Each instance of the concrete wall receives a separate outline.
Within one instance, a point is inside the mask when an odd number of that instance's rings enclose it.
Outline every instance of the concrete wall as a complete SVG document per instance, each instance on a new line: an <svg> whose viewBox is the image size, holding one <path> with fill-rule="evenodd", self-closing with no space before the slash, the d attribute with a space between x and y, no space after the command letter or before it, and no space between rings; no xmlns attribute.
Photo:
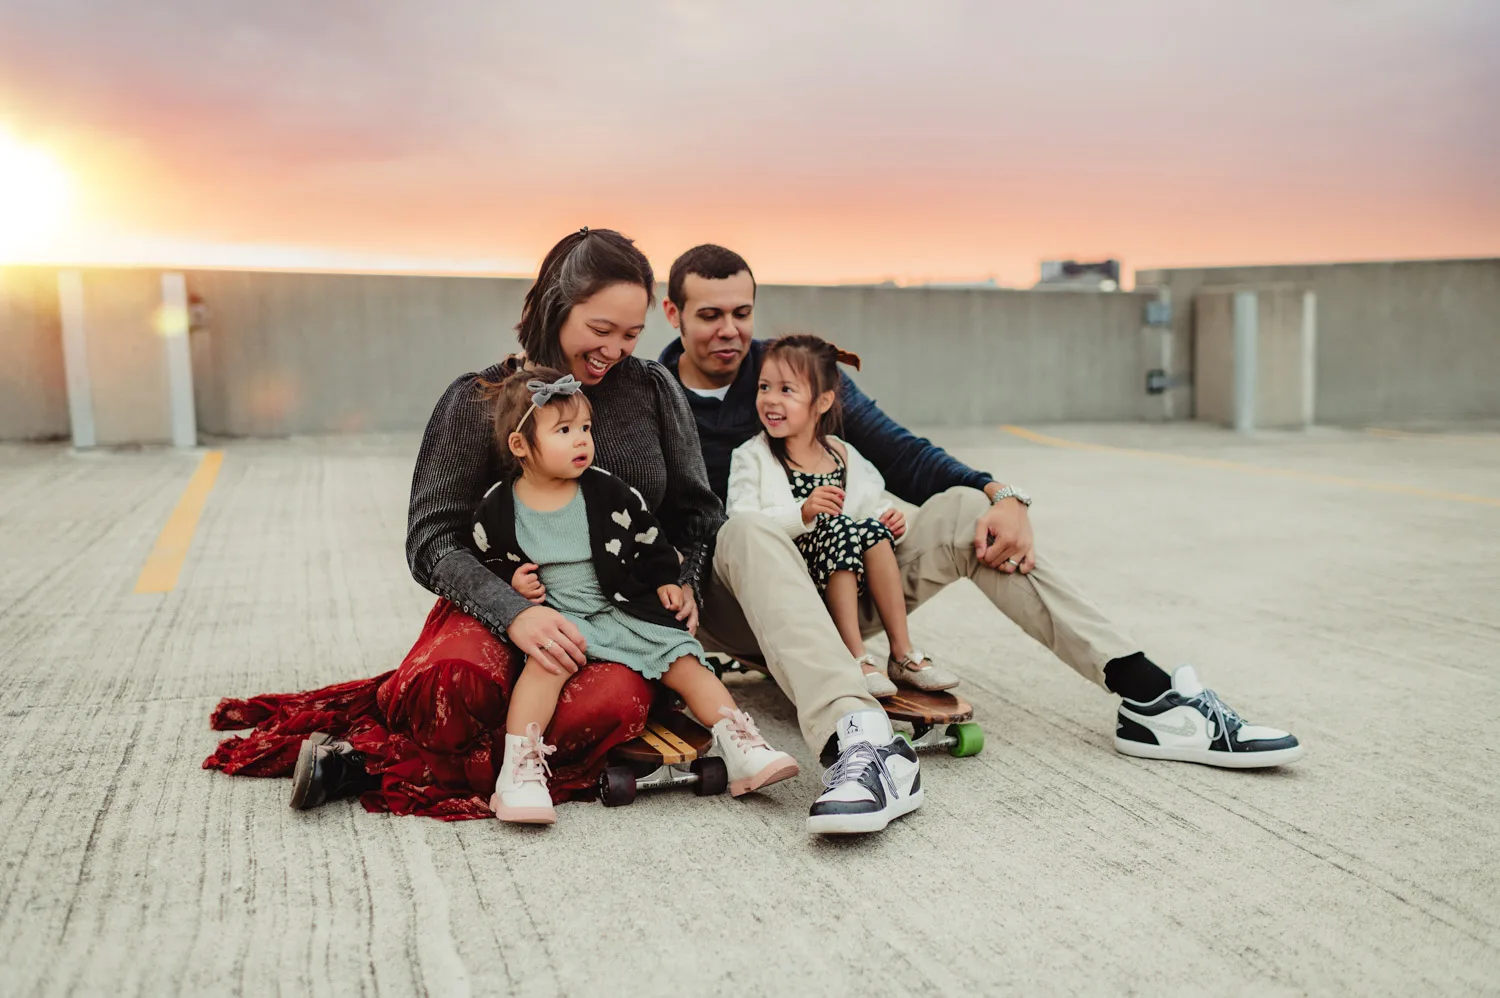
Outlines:
<svg viewBox="0 0 1500 998"><path fill-rule="evenodd" d="M1017 421L1128 420L1139 419L1145 393L1141 333L1147 296L1122 293L1044 293L1031 291L764 286L757 299L757 335L768 337L794 332L813 332L861 355L865 365L855 380L894 417L910 425L987 425Z"/></svg>
<svg viewBox="0 0 1500 998"><path fill-rule="evenodd" d="M201 298L206 309L204 327L191 334L199 429L210 434L266 436L305 433L412 430L424 427L436 399L455 376L487 366L517 348L513 329L529 281L508 279L294 274L204 271L188 273L188 293Z"/></svg>
<svg viewBox="0 0 1500 998"><path fill-rule="evenodd" d="M54 439L68 436L70 429L66 391L56 275L52 269L28 267L0 267L0 440Z"/></svg>
<svg viewBox="0 0 1500 998"><path fill-rule="evenodd" d="M281 274L202 271L188 274L189 291L207 306L206 323L191 335L200 431L236 435L408 430L422 428L438 395L456 375L482 367L515 349L514 326L529 281L513 279ZM1128 294L1044 294L1022 291L915 290L767 285L759 292L757 334L814 331L863 356L866 366L857 381L896 417L910 424L995 424L1006 420L1139 419L1144 374L1140 333L1145 297ZM654 358L674 334L655 308L637 354Z"/></svg>
<svg viewBox="0 0 1500 998"><path fill-rule="evenodd" d="M1316 421L1352 425L1500 417L1500 259L1486 259L1139 271L1136 286L1164 285L1171 290L1174 308L1174 344L1190 357L1193 322L1192 300L1200 289L1267 283L1292 283L1306 286L1317 295Z"/></svg>

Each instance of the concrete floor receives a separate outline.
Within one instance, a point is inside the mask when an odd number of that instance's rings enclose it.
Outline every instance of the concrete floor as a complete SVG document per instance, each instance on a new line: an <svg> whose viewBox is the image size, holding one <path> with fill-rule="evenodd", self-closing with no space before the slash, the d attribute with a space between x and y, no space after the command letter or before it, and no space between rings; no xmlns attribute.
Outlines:
<svg viewBox="0 0 1500 998"><path fill-rule="evenodd" d="M401 546L414 438L232 441L175 592L135 596L132 585L198 457L159 451L76 454L55 446L0 447L0 993L620 994L1243 993L1497 993L1500 975L1500 433L1382 435L1338 430L1244 439L1199 427L1069 426L1036 430L1095 450L977 430L938 435L962 457L1031 489L1039 542L1163 663L1189 661L1248 718L1291 728L1306 741L1307 759L1283 771L1240 773L1126 759L1113 753L1111 700L1033 646L965 584L914 616L919 643L959 671L989 738L979 758L926 757L927 806L880 837L809 841L802 820L819 783L816 762L796 737L791 708L769 682L746 684L741 695L773 739L804 762L800 778L745 801L663 794L622 810L570 804L550 831L369 815L347 801L301 815L286 808L287 782L227 777L198 768L216 740L205 720L220 696L309 687L391 668L412 642L431 599L407 577Z"/></svg>

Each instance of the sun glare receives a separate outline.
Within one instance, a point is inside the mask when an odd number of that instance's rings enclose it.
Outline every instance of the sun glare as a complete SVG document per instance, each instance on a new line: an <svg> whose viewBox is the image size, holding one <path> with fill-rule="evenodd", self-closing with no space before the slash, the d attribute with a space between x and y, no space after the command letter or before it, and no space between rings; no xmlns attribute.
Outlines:
<svg viewBox="0 0 1500 998"><path fill-rule="evenodd" d="M69 198L69 178L67 172L44 150L27 145L0 129L0 261L19 261L58 231L66 216Z"/></svg>

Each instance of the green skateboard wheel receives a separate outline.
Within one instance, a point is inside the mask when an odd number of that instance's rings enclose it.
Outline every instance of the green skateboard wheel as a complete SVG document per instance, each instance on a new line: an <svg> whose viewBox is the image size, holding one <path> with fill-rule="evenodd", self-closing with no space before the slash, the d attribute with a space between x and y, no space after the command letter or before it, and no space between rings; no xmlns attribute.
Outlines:
<svg viewBox="0 0 1500 998"><path fill-rule="evenodd" d="M955 744L951 747L950 752L954 757L963 757L977 755L984 749L984 737L982 729L979 724L971 722L965 722L951 725L947 728L947 735L955 739Z"/></svg>

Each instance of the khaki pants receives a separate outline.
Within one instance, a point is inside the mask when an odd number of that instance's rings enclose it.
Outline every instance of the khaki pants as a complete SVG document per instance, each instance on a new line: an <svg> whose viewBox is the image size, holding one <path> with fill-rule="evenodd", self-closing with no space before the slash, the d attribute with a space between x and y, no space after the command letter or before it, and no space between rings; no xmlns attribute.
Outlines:
<svg viewBox="0 0 1500 998"><path fill-rule="evenodd" d="M758 514L741 514L731 518L719 532L711 580L705 595L698 636L707 649L765 665L797 708L803 737L815 752L821 751L844 713L880 706L866 691L861 672L839 636L792 540L772 520ZM909 612L958 579L971 578L996 608L1084 677L1102 686L1105 663L1140 650L1041 556L1029 575L1002 573L981 565L973 549L974 524L988 507L988 499L978 490L958 487L931 498L909 521L907 536L896 549ZM868 596L861 601L861 628L868 636L883 629Z"/></svg>

